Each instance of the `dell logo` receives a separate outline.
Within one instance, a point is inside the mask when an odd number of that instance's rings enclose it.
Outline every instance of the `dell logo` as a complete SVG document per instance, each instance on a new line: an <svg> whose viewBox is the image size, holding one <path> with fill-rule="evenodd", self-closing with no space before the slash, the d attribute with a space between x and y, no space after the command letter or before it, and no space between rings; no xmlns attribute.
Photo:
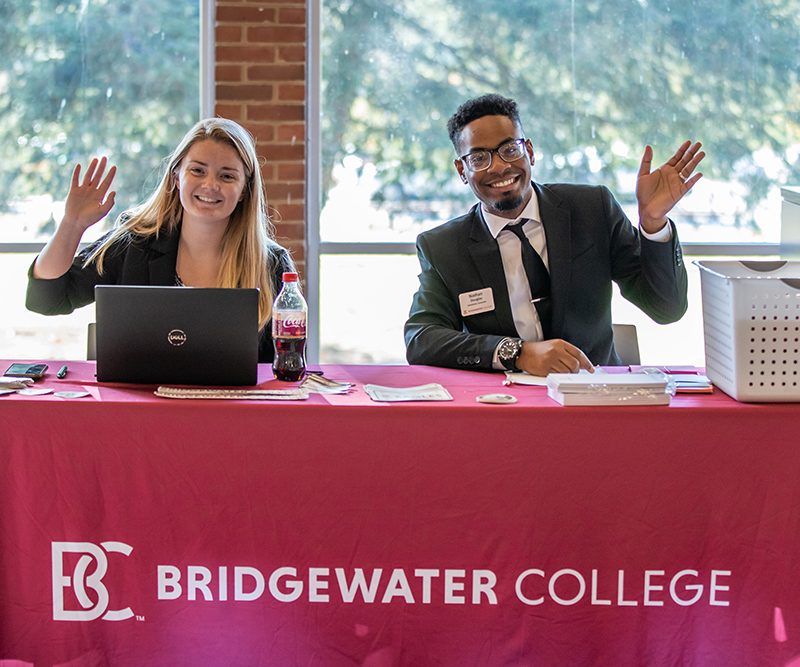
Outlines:
<svg viewBox="0 0 800 667"><path fill-rule="evenodd" d="M182 345L187 341L187 337L184 331L179 329L173 329L168 333L167 338L168 342L172 345L177 347Z"/></svg>

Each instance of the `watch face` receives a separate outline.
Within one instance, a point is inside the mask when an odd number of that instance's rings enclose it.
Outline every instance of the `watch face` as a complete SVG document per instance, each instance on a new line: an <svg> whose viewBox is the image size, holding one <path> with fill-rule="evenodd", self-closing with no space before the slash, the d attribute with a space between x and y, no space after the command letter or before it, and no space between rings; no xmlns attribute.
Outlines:
<svg viewBox="0 0 800 667"><path fill-rule="evenodd" d="M507 340L502 343L498 349L498 357L500 361L507 370L516 370L516 360L521 351L521 341Z"/></svg>
<svg viewBox="0 0 800 667"><path fill-rule="evenodd" d="M505 356L510 357L517 355L520 347L516 341L508 340L503 343L501 347L501 351Z"/></svg>

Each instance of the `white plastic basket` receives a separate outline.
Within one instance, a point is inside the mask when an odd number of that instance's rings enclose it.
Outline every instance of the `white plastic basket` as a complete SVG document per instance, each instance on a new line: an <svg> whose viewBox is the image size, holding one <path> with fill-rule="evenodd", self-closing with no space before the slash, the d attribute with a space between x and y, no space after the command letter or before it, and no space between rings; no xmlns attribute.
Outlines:
<svg viewBox="0 0 800 667"><path fill-rule="evenodd" d="M706 365L707 374L713 383L737 400L757 402L783 402L800 401L800 261L726 261L695 261L701 271L701 283Z"/></svg>

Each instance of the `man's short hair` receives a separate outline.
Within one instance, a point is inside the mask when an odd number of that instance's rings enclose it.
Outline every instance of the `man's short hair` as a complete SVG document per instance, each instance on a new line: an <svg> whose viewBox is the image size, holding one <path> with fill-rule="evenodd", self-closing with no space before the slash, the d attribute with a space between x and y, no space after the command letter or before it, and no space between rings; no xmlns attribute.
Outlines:
<svg viewBox="0 0 800 667"><path fill-rule="evenodd" d="M497 115L506 116L521 126L521 123L516 102L512 99L506 98L497 94L487 94L468 100L460 105L447 124L450 140L458 152L458 142L461 132L465 126L473 121L488 115Z"/></svg>

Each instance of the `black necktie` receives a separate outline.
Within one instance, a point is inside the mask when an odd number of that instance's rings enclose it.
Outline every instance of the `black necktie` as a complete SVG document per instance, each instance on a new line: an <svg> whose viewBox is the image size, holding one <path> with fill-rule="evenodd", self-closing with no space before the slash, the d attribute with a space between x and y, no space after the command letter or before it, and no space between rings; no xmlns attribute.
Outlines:
<svg viewBox="0 0 800 667"><path fill-rule="evenodd" d="M503 228L515 234L520 239L522 262L530 287L533 302L537 311L542 327L544 338L547 339L551 337L550 326L551 320L550 277L542 259L533 247L522 229L528 219L521 219L518 224L510 224Z"/></svg>

